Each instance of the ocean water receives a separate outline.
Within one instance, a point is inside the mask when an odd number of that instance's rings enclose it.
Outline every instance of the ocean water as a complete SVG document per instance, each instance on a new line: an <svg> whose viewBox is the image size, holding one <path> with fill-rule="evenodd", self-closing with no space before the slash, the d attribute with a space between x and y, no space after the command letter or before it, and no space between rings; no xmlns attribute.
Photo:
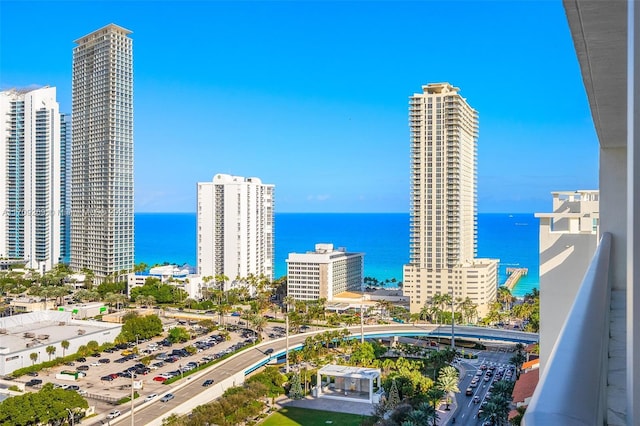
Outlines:
<svg viewBox="0 0 640 426"><path fill-rule="evenodd" d="M286 259L289 252L303 252L313 250L316 243L333 243L335 247L344 247L349 251L365 253L365 276L374 277L381 281L395 279L400 281L402 277L402 265L408 262L409 248L409 214L403 213L366 214L344 213L276 213L275 218L275 273L276 278L286 274ZM478 214L478 257L500 258L499 283L506 281L506 267L528 267L528 275L522 278L512 293L517 296L521 296L539 286L538 234L539 224L533 214ZM150 265L167 262L171 263L196 265L196 213L135 213L135 263L144 262Z"/></svg>

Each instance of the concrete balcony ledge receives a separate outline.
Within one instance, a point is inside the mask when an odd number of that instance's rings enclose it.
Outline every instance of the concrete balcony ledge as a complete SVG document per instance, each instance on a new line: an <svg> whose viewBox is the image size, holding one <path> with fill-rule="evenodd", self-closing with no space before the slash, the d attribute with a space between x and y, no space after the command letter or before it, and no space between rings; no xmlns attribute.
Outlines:
<svg viewBox="0 0 640 426"><path fill-rule="evenodd" d="M522 424L526 426L545 426L604 425L607 411L606 388L607 384L609 333L610 290L609 275L611 244L611 234L604 233L584 278L569 314L551 354L547 365L524 416Z"/></svg>

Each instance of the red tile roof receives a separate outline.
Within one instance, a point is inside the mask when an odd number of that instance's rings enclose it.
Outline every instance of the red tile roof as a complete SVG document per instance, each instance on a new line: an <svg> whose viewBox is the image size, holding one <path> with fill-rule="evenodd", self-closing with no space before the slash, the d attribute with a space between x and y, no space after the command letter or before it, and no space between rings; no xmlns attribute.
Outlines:
<svg viewBox="0 0 640 426"><path fill-rule="evenodd" d="M538 383L539 379L539 369L535 369L528 372L521 374L519 379L516 381L513 392L513 403L521 403L525 401L525 399L531 397Z"/></svg>
<svg viewBox="0 0 640 426"><path fill-rule="evenodd" d="M522 366L522 370L527 370L537 365L539 366L539 359L532 359L532 360L525 362Z"/></svg>

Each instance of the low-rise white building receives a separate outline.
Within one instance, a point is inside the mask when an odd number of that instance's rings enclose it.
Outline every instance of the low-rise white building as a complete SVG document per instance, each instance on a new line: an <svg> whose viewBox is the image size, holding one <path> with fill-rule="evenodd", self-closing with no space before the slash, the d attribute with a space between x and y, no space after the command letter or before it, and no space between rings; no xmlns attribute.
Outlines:
<svg viewBox="0 0 640 426"><path fill-rule="evenodd" d="M316 244L314 252L300 253L289 253L287 260L287 295L297 300L315 300L323 298L331 302L335 295L343 292L352 291L358 292L362 290L363 282L364 253L348 253L345 248L334 249L333 244Z"/></svg>
<svg viewBox="0 0 640 426"><path fill-rule="evenodd" d="M24 297L18 297L11 300L10 304L12 312L17 313L26 313L50 310L55 308L56 304L56 299L54 298L44 299L46 298L26 296Z"/></svg>
<svg viewBox="0 0 640 426"><path fill-rule="evenodd" d="M147 279L151 277L160 279L160 282L174 286L183 290L187 293L189 298L198 299L202 298L202 280L200 275L190 273L192 269L185 265L181 267L175 265L162 265L150 269L148 273L129 274L128 278L127 295L130 296L133 288L144 286Z"/></svg>
<svg viewBox="0 0 640 426"><path fill-rule="evenodd" d="M319 398L324 398L350 402L358 402L372 404L379 404L384 394L384 390L381 385L381 369L328 364L317 371L317 385L315 389L315 396Z"/></svg>
<svg viewBox="0 0 640 426"><path fill-rule="evenodd" d="M66 305L58 306L57 310L60 312L70 312L73 319L84 319L98 316L104 314L108 313L108 309L103 302L93 302L91 303L84 303L72 305Z"/></svg>
<svg viewBox="0 0 640 426"><path fill-rule="evenodd" d="M108 342L113 342L120 333L122 325L104 322L73 319L71 312L65 312L49 310L0 318L0 375L7 375L15 370L48 360L50 357L46 350L49 345L57 348L50 358L58 357L76 352L81 345L85 345L90 341L94 340L101 344ZM69 341L69 347L65 350L61 345L61 341ZM36 354L36 361L31 360L31 354Z"/></svg>

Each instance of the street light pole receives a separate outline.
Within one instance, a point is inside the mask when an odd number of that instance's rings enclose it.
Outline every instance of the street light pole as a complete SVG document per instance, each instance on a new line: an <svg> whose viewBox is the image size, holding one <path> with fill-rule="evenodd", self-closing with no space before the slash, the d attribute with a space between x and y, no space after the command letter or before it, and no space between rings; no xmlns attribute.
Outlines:
<svg viewBox="0 0 640 426"><path fill-rule="evenodd" d="M455 352L455 339L454 328L455 320L454 301L455 301L454 296L454 292L452 288L451 307L452 318L451 333L452 333L451 344L452 348Z"/></svg>
<svg viewBox="0 0 640 426"><path fill-rule="evenodd" d="M130 371L131 377L131 426L135 426L134 417L134 409L135 411L134 399L135 395L134 390L134 379L135 375L133 371ZM138 350L138 343L139 343L138 339L139 335L137 333L136 336L136 355L139 351Z"/></svg>
<svg viewBox="0 0 640 426"><path fill-rule="evenodd" d="M361 301L360 313L361 319L361 343L364 343L364 294Z"/></svg>
<svg viewBox="0 0 640 426"><path fill-rule="evenodd" d="M134 380L135 374L131 371L130 370L131 378L131 426L135 426L134 415L134 408L135 410L134 401L134 395L135 397L134 390Z"/></svg>
<svg viewBox="0 0 640 426"><path fill-rule="evenodd" d="M286 362L285 373L289 373L290 369L289 358L289 323L288 308L288 304L287 302L287 307L285 315L285 319L286 339L286 352L285 359L286 357Z"/></svg>

